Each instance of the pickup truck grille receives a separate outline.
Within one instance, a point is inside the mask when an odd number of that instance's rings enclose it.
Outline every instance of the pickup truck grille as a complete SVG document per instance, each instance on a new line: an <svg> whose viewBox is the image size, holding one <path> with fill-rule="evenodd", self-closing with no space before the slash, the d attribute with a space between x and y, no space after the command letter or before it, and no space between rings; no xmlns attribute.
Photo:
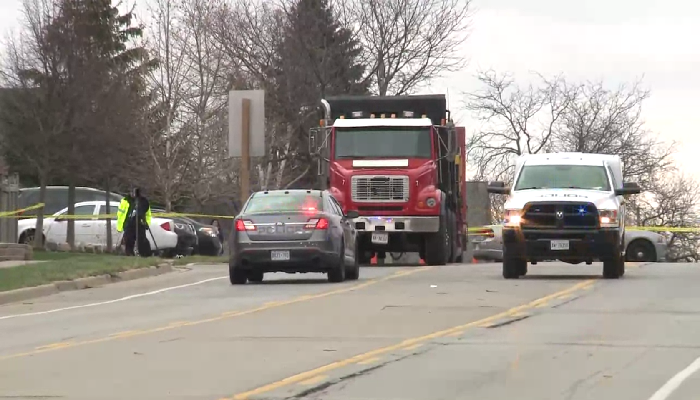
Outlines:
<svg viewBox="0 0 700 400"><path fill-rule="evenodd" d="M599 224L598 211L594 204L590 203L556 203L528 203L525 207L521 227L526 228L542 228L555 229L560 228L567 229L586 229L597 228Z"/></svg>
<svg viewBox="0 0 700 400"><path fill-rule="evenodd" d="M352 202L381 202L390 203L407 202L409 199L409 180L408 176L391 175L364 175L360 176L353 176L351 182Z"/></svg>

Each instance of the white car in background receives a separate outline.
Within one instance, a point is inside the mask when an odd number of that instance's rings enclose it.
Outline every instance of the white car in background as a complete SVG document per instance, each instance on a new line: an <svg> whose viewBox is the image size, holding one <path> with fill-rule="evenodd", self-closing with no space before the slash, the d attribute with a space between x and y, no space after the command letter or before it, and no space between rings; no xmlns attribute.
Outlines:
<svg viewBox="0 0 700 400"><path fill-rule="evenodd" d="M75 244L96 245L107 247L107 221L103 219L97 219L97 216L107 214L105 201L88 201L75 204L75 215L80 217L75 217ZM166 218L153 217L150 224L150 228L153 238L147 231L147 237L153 251L173 249L177 246L178 237L174 230L174 223L172 219ZM67 220L60 217L68 212L68 207L44 218L43 230L45 242L63 243L67 242ZM29 243L33 241L36 227L36 218L18 220L18 243ZM121 242L122 234L116 231L116 216L111 218L112 242L115 247ZM110 214L116 214L120 202L110 202Z"/></svg>

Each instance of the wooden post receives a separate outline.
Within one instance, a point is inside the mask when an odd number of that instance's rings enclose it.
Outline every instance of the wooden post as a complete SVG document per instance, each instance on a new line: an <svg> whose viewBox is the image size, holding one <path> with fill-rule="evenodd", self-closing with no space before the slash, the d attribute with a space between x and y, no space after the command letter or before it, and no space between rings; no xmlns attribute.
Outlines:
<svg viewBox="0 0 700 400"><path fill-rule="evenodd" d="M241 208L248 198L250 193L250 113L251 103L250 99L242 98L241 139L241 159L240 182L241 193L240 202Z"/></svg>

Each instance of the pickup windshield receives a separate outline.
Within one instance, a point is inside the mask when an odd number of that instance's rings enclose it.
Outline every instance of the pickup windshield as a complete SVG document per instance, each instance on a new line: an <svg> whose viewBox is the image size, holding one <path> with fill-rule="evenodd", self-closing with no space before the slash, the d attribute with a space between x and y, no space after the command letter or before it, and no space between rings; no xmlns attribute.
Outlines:
<svg viewBox="0 0 700 400"><path fill-rule="evenodd" d="M611 191L608 177L604 166L569 165L532 165L523 167L516 184L514 190L543 189L563 189L567 188L576 189L607 191Z"/></svg>
<svg viewBox="0 0 700 400"><path fill-rule="evenodd" d="M428 159L432 158L431 137L431 131L429 127L373 127L369 128L335 128L335 158L417 158Z"/></svg>

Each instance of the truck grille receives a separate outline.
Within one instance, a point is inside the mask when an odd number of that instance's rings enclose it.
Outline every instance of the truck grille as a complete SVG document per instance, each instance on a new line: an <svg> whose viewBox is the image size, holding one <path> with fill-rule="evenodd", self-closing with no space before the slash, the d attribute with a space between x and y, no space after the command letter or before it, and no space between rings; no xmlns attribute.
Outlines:
<svg viewBox="0 0 700 400"><path fill-rule="evenodd" d="M392 175L386 176L367 175L363 176L353 176L351 182L352 200L355 202L407 202L409 199L409 180L408 176L402 176Z"/></svg>
<svg viewBox="0 0 700 400"><path fill-rule="evenodd" d="M590 203L528 203L525 207L521 228L554 228L589 229L598 227L598 211L594 204Z"/></svg>

